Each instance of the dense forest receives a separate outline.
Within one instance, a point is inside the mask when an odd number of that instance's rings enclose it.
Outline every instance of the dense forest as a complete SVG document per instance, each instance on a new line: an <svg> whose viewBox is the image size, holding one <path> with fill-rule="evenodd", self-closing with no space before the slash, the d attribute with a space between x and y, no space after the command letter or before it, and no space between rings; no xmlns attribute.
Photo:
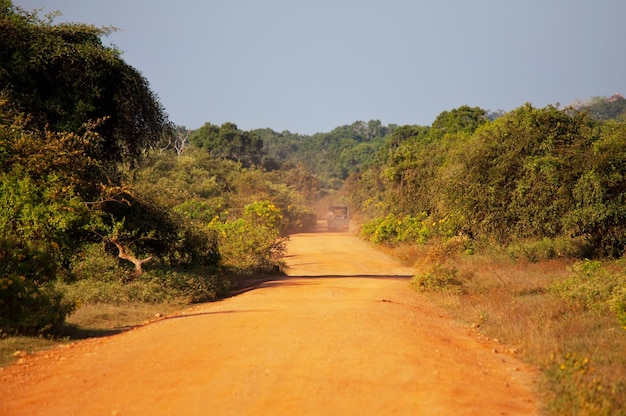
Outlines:
<svg viewBox="0 0 626 416"><path fill-rule="evenodd" d="M422 244L432 239L462 238L468 251L488 244L537 257L621 257L626 247L626 100L621 96L597 97L581 106L536 108L527 103L507 113L466 106L442 112L430 126L384 126L379 120L359 121L311 136L265 129L242 131L232 122L216 125L209 122L194 131L172 123L141 73L124 62L119 51L102 43L110 29L81 24L61 24L20 9L7 0L0 0L0 247L0 332L36 333L55 329L82 302L160 301L180 297L192 302L220 298L233 287L233 276L269 272L280 264L288 234L312 228L316 221L315 207L333 200L348 201L366 239L387 245Z"/></svg>

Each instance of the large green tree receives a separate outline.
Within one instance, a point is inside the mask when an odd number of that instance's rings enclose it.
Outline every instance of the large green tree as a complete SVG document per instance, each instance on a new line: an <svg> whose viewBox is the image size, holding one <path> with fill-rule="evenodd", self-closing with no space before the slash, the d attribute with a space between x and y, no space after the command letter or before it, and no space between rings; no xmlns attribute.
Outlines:
<svg viewBox="0 0 626 416"><path fill-rule="evenodd" d="M207 150L211 156L236 161L242 163L245 167L259 165L261 161L263 142L255 133L240 130L235 123L226 122L221 127L208 123L192 133L189 138L190 142L199 147Z"/></svg>
<svg viewBox="0 0 626 416"><path fill-rule="evenodd" d="M3 93L16 111L29 114L29 127L41 130L47 128L53 131L80 132L85 123L100 120L94 130L102 136L102 141L92 148L89 156L101 160L134 164L144 151L160 140L162 135L170 131L170 124L163 108L141 73L124 61L119 50L103 44L102 38L110 34L112 29L77 23L54 23L53 18L42 19L36 12L27 12L13 5L10 0L0 0L0 85Z"/></svg>
<svg viewBox="0 0 626 416"><path fill-rule="evenodd" d="M447 184L449 206L459 211L466 220L466 226L474 233L505 243L514 238L529 238L554 237L565 232L563 218L572 206L572 189L585 163L592 139L592 121L582 113L570 114L551 106L541 109L537 109L528 104L513 111L478 130L463 147L456 150L453 163L458 168Z"/></svg>

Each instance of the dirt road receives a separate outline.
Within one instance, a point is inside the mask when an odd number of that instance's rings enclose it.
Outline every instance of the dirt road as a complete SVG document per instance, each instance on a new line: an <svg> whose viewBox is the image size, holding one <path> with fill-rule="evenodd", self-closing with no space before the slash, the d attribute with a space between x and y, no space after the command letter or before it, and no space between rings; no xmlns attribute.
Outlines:
<svg viewBox="0 0 626 416"><path fill-rule="evenodd" d="M14 415L524 415L537 414L532 371L508 355L495 352L493 345L486 345L407 286L411 272L349 234L314 233L291 236L286 278L267 282L252 290L217 303L202 305L175 316L115 336L84 341L71 346L25 357L24 361L0 372L0 415Z"/></svg>

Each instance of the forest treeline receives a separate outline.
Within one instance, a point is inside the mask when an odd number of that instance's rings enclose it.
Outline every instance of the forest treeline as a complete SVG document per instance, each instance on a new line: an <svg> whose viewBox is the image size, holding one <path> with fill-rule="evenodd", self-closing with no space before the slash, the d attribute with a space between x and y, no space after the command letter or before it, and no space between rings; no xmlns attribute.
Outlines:
<svg viewBox="0 0 626 416"><path fill-rule="evenodd" d="M467 106L441 113L430 127L402 126L389 135L379 155L380 163L349 177L346 183L346 191L355 207L361 207L365 215L373 221L364 227L365 234L371 239L390 243L423 241L431 235L450 236L462 234L470 240L505 246L541 241L550 255L617 256L623 255L626 241L626 122L623 118L602 120L586 110L551 106L539 108L526 104L493 120L489 119L485 110ZM610 102L602 102L610 108L623 105L624 99L620 97Z"/></svg>
<svg viewBox="0 0 626 416"><path fill-rule="evenodd" d="M216 299L230 293L235 275L270 272L280 265L289 233L311 229L317 220L312 208L319 200L349 202L353 211L363 222L363 236L380 243L422 243L435 236L446 238L463 235L468 246L478 242L512 247L540 242L549 255L621 256L626 245L624 204L626 157L623 96L594 100L585 108L535 108L528 104L504 114L467 106L441 113L431 126L384 126L379 120L360 121L310 136L264 129L244 131L231 122L219 126L209 123L195 130L172 124L143 75L124 61L118 49L102 44L111 29L76 23L54 24L54 16L44 18L14 6L10 0L0 0L0 333L35 333L54 329L83 302L157 302L179 298L192 302Z"/></svg>

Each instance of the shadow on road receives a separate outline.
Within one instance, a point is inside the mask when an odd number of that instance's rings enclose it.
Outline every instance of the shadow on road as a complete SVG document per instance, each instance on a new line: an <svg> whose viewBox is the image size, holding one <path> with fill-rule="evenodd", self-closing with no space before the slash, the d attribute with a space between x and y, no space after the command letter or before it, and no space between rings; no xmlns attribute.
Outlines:
<svg viewBox="0 0 626 416"><path fill-rule="evenodd" d="M231 291L231 297L236 296L255 289L276 287L283 286L301 286L315 284L312 280L319 279L354 278L359 279L398 279L407 280L413 277L413 275L369 275L365 274L353 275L348 275L332 274L332 275L288 276L281 275L247 281L241 281L237 290ZM306 282L306 280L311 280L310 282Z"/></svg>

